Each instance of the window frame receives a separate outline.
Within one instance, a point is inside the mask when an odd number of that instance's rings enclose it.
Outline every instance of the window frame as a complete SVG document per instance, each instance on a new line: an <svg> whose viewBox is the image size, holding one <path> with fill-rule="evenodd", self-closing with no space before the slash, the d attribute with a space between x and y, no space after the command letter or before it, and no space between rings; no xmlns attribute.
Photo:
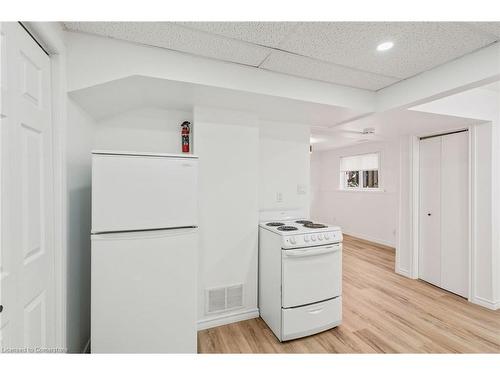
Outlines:
<svg viewBox="0 0 500 375"><path fill-rule="evenodd" d="M378 192L383 191L381 181L381 154L380 150L375 152L368 152L360 154L350 155L344 155L339 158L339 170L341 165L343 158L348 157L352 157L368 155L373 154L377 155L378 163L378 169L354 170L350 171L340 171L340 183L339 190L345 191L362 192ZM378 172L378 187L375 188L363 187L364 177L364 172L371 171L376 171ZM355 187L351 187L347 186L347 172L358 172L358 181L361 186Z"/></svg>

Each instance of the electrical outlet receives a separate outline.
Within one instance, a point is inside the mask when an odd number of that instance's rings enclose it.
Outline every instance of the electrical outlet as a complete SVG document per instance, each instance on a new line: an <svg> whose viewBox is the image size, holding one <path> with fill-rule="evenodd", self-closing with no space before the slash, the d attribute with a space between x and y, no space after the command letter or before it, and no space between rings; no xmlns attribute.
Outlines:
<svg viewBox="0 0 500 375"><path fill-rule="evenodd" d="M283 201L283 196L282 192L277 192L276 195L276 202L280 203L281 202Z"/></svg>
<svg viewBox="0 0 500 375"><path fill-rule="evenodd" d="M305 195L307 192L307 186L304 184L298 184L297 187L297 194L301 195Z"/></svg>

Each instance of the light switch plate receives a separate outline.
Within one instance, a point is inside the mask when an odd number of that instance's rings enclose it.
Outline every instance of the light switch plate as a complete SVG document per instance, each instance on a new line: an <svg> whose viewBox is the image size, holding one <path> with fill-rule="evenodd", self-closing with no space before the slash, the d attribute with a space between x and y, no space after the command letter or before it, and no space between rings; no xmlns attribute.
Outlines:
<svg viewBox="0 0 500 375"><path fill-rule="evenodd" d="M283 200L283 196L282 192L277 192L276 195L276 202L282 202Z"/></svg>

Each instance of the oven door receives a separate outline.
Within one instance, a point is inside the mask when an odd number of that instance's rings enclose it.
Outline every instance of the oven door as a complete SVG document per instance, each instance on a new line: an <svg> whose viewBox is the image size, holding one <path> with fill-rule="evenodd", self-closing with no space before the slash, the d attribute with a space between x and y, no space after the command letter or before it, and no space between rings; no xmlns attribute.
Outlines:
<svg viewBox="0 0 500 375"><path fill-rule="evenodd" d="M342 265L342 244L331 244L329 245L297 249L282 250L282 308L288 308L314 303L336 297L341 295Z"/></svg>

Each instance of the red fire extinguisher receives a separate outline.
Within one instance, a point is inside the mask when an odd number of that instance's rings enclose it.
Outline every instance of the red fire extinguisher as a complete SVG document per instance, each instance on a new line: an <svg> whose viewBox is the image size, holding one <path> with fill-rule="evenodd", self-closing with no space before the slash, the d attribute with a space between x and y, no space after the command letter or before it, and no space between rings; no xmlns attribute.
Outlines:
<svg viewBox="0 0 500 375"><path fill-rule="evenodd" d="M190 130L190 122L186 121L184 121L181 125L181 134L182 152L185 153L189 153L190 151L190 142L189 138Z"/></svg>

